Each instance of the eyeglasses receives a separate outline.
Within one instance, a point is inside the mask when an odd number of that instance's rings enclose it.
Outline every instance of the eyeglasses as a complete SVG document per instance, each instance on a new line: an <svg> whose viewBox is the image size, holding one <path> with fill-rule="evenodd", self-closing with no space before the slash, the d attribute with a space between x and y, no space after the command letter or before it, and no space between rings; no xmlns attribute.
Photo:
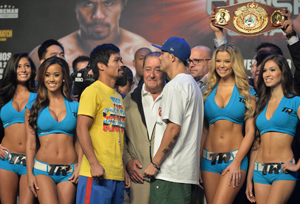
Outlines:
<svg viewBox="0 0 300 204"><path fill-rule="evenodd" d="M204 62L205 61L212 60L210 59L188 59L187 61L189 64L192 63L195 65L199 65L197 64Z"/></svg>

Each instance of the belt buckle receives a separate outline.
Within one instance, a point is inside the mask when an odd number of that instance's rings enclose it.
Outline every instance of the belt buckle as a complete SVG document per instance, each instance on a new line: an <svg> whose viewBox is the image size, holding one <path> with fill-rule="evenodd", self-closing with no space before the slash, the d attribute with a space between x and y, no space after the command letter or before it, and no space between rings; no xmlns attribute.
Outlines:
<svg viewBox="0 0 300 204"><path fill-rule="evenodd" d="M9 163L12 164L24 164L22 165L26 166L26 157L23 155L22 155L15 153L10 153L8 157Z"/></svg>
<svg viewBox="0 0 300 204"><path fill-rule="evenodd" d="M64 176L66 176L68 171L70 170L71 166L69 165L63 165L49 164L50 170L48 172L49 175L53 175L54 172L55 174L55 175L59 176L61 174Z"/></svg>
<svg viewBox="0 0 300 204"><path fill-rule="evenodd" d="M267 174L267 167L268 167L267 163L264 163L262 164L263 168L262 174L265 175Z"/></svg>
<svg viewBox="0 0 300 204"><path fill-rule="evenodd" d="M221 164L224 160L224 163L229 163L231 157L231 153L230 152L227 152L223 153L210 153L209 155L211 158L211 165L215 165L217 160L218 160L218 164Z"/></svg>
<svg viewBox="0 0 300 204"><path fill-rule="evenodd" d="M263 169L262 174L265 175L268 173L268 174L272 174L274 171L274 174L279 174L280 168L281 168L281 164L279 163L263 163L262 166L263 164Z"/></svg>
<svg viewBox="0 0 300 204"><path fill-rule="evenodd" d="M10 164L15 164L15 160L16 161L18 156L12 153L10 154L10 158L8 159Z"/></svg>

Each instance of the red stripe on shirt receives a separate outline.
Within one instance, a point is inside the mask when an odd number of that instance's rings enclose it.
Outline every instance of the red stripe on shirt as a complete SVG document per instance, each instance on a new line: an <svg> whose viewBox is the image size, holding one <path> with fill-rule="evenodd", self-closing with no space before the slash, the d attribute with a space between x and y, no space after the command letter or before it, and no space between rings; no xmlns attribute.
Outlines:
<svg viewBox="0 0 300 204"><path fill-rule="evenodd" d="M88 177L87 180L86 191L84 204L90 204L90 200L92 187L93 179L92 177Z"/></svg>

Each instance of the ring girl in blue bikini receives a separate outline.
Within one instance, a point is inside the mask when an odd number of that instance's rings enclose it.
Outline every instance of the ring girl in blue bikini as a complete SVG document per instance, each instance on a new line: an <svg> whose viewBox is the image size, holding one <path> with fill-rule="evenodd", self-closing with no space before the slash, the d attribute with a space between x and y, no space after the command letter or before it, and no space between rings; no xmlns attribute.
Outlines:
<svg viewBox="0 0 300 204"><path fill-rule="evenodd" d="M17 53L12 56L8 62L3 75L0 86L0 116L4 131L4 137L0 146L0 199L2 204L9 204L16 203L17 199L18 189L19 186L19 204L28 203L34 203L34 197L27 187L26 162L26 158L25 154L26 150L26 138L24 118L25 114L25 105L36 98L35 89L35 84L34 82L36 70L32 60L29 58L27 53Z"/></svg>
<svg viewBox="0 0 300 204"><path fill-rule="evenodd" d="M77 119L78 102L72 101L70 94L70 90L71 84L69 76L69 68L65 60L55 57L51 57L43 62L39 69L38 75L37 94L36 101L26 106L26 114L25 118L27 138L26 155L28 159L27 163L28 181L28 186L35 196L37 196L40 204L50 203L53 204L58 203L69 204L74 203L76 192L76 185L79 175L79 165L83 154L76 136L75 131Z"/></svg>
<svg viewBox="0 0 300 204"><path fill-rule="evenodd" d="M253 117L256 104L255 97L255 91L249 86L247 77L243 63L243 59L241 54L237 47L231 44L226 44L217 48L213 55L209 75L207 88L203 91L204 105L204 113L209 125L207 134L202 135L201 147L202 151L201 160L201 173L203 180L205 194L208 204L214 203L227 204L231 204L242 186L245 179L248 164L248 160L246 155L250 148L254 139L254 134L255 130ZM245 135L243 135L243 125L245 122Z"/></svg>
<svg viewBox="0 0 300 204"><path fill-rule="evenodd" d="M300 97L296 96L293 87L293 77L287 61L283 56L275 55L271 55L264 60L261 66L258 81L258 95L259 99L255 116L256 124L259 134L251 152L247 182L246 195L251 202L255 202L259 204L272 203L286 203L293 191L297 180L297 175L293 168L293 153L291 147L295 134L300 115ZM253 186L252 179L253 177L255 198L252 191ZM282 161L286 161L283 165ZM289 169L294 171L289 171Z"/></svg>

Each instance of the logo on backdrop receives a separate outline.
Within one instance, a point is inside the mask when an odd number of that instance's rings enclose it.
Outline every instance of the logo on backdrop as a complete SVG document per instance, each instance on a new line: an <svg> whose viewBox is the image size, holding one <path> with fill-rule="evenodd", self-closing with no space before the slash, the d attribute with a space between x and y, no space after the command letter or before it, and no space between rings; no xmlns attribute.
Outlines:
<svg viewBox="0 0 300 204"><path fill-rule="evenodd" d="M10 52L0 52L0 79L2 79L2 74L3 76L4 69L6 66L7 62L11 56L13 54Z"/></svg>
<svg viewBox="0 0 300 204"><path fill-rule="evenodd" d="M15 8L15 6L7 5L0 5L0 19L13 19L18 18L19 10L19 8Z"/></svg>
<svg viewBox="0 0 300 204"><path fill-rule="evenodd" d="M12 38L13 34L13 30L0 30L0 41L7 41L7 38Z"/></svg>

